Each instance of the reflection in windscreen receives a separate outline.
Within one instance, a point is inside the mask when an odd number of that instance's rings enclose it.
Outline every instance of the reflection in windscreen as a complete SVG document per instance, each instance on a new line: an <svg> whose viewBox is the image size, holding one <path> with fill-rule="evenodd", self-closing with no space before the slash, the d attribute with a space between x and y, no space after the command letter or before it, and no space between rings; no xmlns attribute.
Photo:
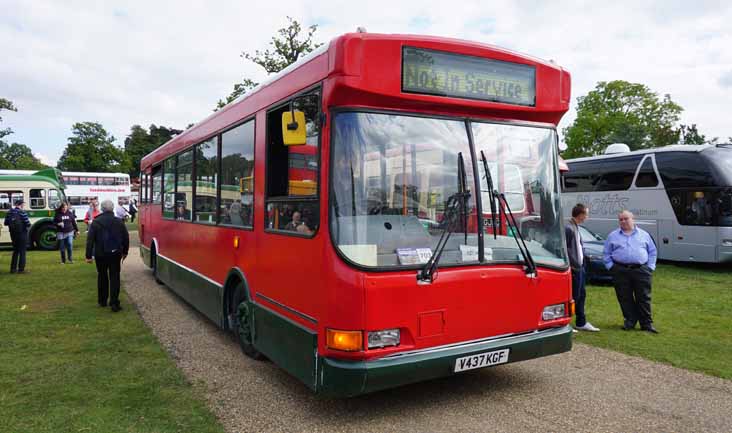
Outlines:
<svg viewBox="0 0 732 433"><path fill-rule="evenodd" d="M359 265L383 267L424 264L433 252L440 236L449 224L453 232L440 260L440 265L478 263L478 223L471 151L465 122L383 114L350 112L337 114L332 146L330 220L332 236L341 253ZM474 134L480 137L496 189L504 193L538 264L561 265L565 263L558 213L559 205L556 194L553 130L540 129L538 134L520 135L521 129L500 131L502 139L490 141L480 125L475 125ZM522 261L513 230L497 214L497 239L493 238L491 223L486 224L486 261ZM459 154L464 160L470 197L463 209L465 217L447 218L445 212L448 199L459 191L458 164ZM481 161L478 161L485 220L492 220ZM515 136L512 140L521 146L511 147L508 137Z"/></svg>

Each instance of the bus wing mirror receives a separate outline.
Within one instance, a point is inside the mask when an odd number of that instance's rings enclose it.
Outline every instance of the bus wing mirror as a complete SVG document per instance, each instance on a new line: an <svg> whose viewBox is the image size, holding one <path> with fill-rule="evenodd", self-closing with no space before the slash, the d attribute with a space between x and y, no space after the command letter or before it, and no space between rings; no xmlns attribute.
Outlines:
<svg viewBox="0 0 732 433"><path fill-rule="evenodd" d="M282 128L283 142L285 146L294 146L306 144L306 131L305 112L298 110L290 110L292 111L287 111L282 114Z"/></svg>

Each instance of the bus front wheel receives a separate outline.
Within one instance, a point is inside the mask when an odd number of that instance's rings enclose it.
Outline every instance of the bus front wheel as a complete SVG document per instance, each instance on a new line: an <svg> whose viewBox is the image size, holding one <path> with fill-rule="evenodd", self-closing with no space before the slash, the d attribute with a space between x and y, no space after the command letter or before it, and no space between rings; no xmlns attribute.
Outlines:
<svg viewBox="0 0 732 433"><path fill-rule="evenodd" d="M58 242L56 236L56 228L52 225L48 224L40 227L34 231L32 236L33 242L37 248L48 251L55 250L58 246Z"/></svg>
<svg viewBox="0 0 732 433"><path fill-rule="evenodd" d="M152 271L155 282L161 285L165 284L164 283L159 277L157 261L157 255L154 246L151 250L151 263Z"/></svg>
<svg viewBox="0 0 732 433"><path fill-rule="evenodd" d="M233 313L236 315L236 324L234 331L240 346L245 355L251 358L258 360L263 358L262 354L253 346L253 318L251 306L245 295L244 283L239 283L235 289L232 306L234 309Z"/></svg>

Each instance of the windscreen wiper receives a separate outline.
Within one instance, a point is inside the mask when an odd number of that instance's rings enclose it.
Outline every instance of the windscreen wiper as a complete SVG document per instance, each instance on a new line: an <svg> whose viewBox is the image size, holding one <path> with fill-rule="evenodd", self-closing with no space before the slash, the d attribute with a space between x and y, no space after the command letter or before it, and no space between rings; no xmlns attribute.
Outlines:
<svg viewBox="0 0 732 433"><path fill-rule="evenodd" d="M488 167L487 160L485 156L483 151L481 149L481 156L487 183L490 201L492 229L493 230L494 240L497 239L496 207L495 202L495 192L493 186L492 177Z"/></svg>
<svg viewBox="0 0 732 433"><path fill-rule="evenodd" d="M423 268L417 274L417 281L425 283L430 283L434 281L439 260L443 251L446 246L451 235L460 219L465 217L466 208L470 193L467 189L467 181L463 157L462 153L458 153L458 171L459 183L457 192L449 197L445 206L444 221L445 226L432 255Z"/></svg>
<svg viewBox="0 0 732 433"><path fill-rule="evenodd" d="M499 193L495 191L500 201L503 201L503 206L501 208L508 224L511 225L515 235L514 237L525 261L526 265L525 271L527 275L536 275L536 265L516 222L515 218L511 210L504 193Z"/></svg>

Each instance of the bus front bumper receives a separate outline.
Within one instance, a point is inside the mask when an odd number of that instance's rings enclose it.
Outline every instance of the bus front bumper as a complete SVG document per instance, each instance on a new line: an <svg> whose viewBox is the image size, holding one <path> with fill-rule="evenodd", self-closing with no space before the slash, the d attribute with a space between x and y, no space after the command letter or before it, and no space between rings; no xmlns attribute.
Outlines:
<svg viewBox="0 0 732 433"><path fill-rule="evenodd" d="M316 389L318 394L331 397L349 397L417 382L454 375L456 359L509 348L508 363L521 361L569 351L572 346L572 329L570 325L559 328L552 328L520 335L429 349L367 361L348 361L319 357Z"/></svg>

